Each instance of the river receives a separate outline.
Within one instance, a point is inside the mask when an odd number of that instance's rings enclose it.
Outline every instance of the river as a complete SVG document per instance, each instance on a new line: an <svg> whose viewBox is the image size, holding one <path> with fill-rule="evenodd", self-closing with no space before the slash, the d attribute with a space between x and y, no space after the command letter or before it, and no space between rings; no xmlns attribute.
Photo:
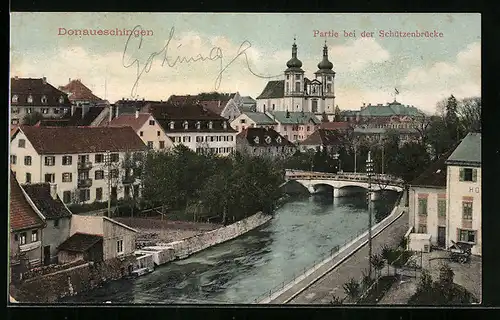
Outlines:
<svg viewBox="0 0 500 320"><path fill-rule="evenodd" d="M341 245L353 236L368 229L368 204L364 195L334 199L317 195L306 198L297 198L288 202L276 211L274 218L262 227L233 240L205 250L186 259L174 262L158 267L153 273L134 279L126 279L110 282L99 288L73 297L64 298L61 302L98 303L109 301L115 303L252 303L258 298L284 281L290 281L294 276L307 268L337 245ZM374 222L382 220L391 211L397 198L397 193L389 193L373 204Z"/></svg>

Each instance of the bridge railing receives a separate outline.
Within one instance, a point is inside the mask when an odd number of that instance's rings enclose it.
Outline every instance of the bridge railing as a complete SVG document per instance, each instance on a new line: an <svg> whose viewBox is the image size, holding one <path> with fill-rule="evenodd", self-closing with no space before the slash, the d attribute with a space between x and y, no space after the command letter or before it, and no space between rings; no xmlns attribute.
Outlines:
<svg viewBox="0 0 500 320"><path fill-rule="evenodd" d="M360 181L367 182L369 177L364 173L343 173L339 174L337 173L317 172L294 170L286 171L286 177L290 179L302 179L306 180L311 179L323 180L321 179L332 180L356 181ZM399 185L403 184L403 180L400 178L385 174L376 174L371 178L374 183L386 183L395 185Z"/></svg>
<svg viewBox="0 0 500 320"><path fill-rule="evenodd" d="M331 257L336 253L342 248L356 239L366 232L366 230L363 230L351 236L340 244L335 246L330 250L314 260L314 262L307 267L300 269L289 278L285 280L268 291L267 291L259 296L254 300L254 303L259 303L267 298L271 298L274 294L283 290L288 284L295 283L297 279L312 271L313 272L317 269L313 270L311 269L315 266L321 267L320 263Z"/></svg>

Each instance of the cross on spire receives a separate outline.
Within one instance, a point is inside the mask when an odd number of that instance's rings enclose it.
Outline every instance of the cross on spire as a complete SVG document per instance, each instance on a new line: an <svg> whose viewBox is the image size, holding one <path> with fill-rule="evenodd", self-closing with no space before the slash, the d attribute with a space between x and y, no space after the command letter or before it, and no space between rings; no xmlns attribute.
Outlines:
<svg viewBox="0 0 500 320"><path fill-rule="evenodd" d="M294 34L294 44L296 41L296 36Z"/></svg>

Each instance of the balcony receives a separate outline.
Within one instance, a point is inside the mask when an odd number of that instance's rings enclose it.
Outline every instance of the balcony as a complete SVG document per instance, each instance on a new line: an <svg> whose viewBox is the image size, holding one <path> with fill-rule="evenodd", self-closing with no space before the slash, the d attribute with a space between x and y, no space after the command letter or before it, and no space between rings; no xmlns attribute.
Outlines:
<svg viewBox="0 0 500 320"><path fill-rule="evenodd" d="M135 182L135 177L131 175L127 175L129 176L124 176L122 179L122 184L131 184Z"/></svg>
<svg viewBox="0 0 500 320"><path fill-rule="evenodd" d="M90 170L92 167L92 162L87 161L85 162L78 162L78 169L81 170Z"/></svg>
<svg viewBox="0 0 500 320"><path fill-rule="evenodd" d="M35 241L37 242L26 243L28 244L20 245L19 248L20 252L25 252L30 251L35 249L40 248L41 244L41 241Z"/></svg>
<svg viewBox="0 0 500 320"><path fill-rule="evenodd" d="M78 182L78 188L88 188L92 186L92 179L79 179Z"/></svg>

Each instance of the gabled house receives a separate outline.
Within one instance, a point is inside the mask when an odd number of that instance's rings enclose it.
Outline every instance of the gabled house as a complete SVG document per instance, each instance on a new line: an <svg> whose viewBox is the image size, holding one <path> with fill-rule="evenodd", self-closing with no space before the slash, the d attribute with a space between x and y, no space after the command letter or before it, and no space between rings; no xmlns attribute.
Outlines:
<svg viewBox="0 0 500 320"><path fill-rule="evenodd" d="M245 112L256 112L256 101L248 96L241 96L237 91L232 97L225 105L223 109L220 114L222 116L231 121L238 117Z"/></svg>
<svg viewBox="0 0 500 320"><path fill-rule="evenodd" d="M297 143L304 140L315 131L320 122L313 112L299 112L277 111L273 112L266 112L266 114L278 124L275 128L276 131L293 143Z"/></svg>
<svg viewBox="0 0 500 320"><path fill-rule="evenodd" d="M78 204L107 201L110 196L113 200L139 195L140 183L123 164L128 156L140 156L148 149L131 127L43 127L21 126L14 135L11 140L10 154L11 158L11 168L16 174L18 180L22 183L39 183L43 182L56 183L58 194L66 204L76 203Z"/></svg>
<svg viewBox="0 0 500 320"><path fill-rule="evenodd" d="M66 93L65 93L48 83L46 78L23 78L15 77L11 79L11 87L10 110L11 124L21 124L25 115L37 112L41 114L46 118L59 118L69 111L71 104Z"/></svg>
<svg viewBox="0 0 500 320"><path fill-rule="evenodd" d="M248 128L262 128L273 129L279 124L271 118L271 117L264 113L256 112L243 112L231 122L231 126L235 131L241 132Z"/></svg>
<svg viewBox="0 0 500 320"><path fill-rule="evenodd" d="M60 263L68 263L76 260L95 261L105 261L117 258L122 258L134 256L136 245L136 230L126 225L107 217L99 216L87 216L73 215L71 220L70 237L58 247L58 258Z"/></svg>
<svg viewBox="0 0 500 320"><path fill-rule="evenodd" d="M158 121L154 117L154 116L148 113L140 113L138 109L134 114L122 114L108 122L103 122L100 126L117 127L124 127L128 126L132 128L149 149L159 150L162 151L170 149L173 145L172 140L167 136L165 131Z"/></svg>
<svg viewBox="0 0 500 320"><path fill-rule="evenodd" d="M12 171L11 170L10 175L9 206L9 219L10 239L9 243L10 255L10 280L15 281L20 280L23 273L34 267L40 266L42 259L42 249L43 229L45 226L44 218L34 205L21 187Z"/></svg>
<svg viewBox="0 0 500 320"><path fill-rule="evenodd" d="M342 139L338 130L317 129L303 141L300 144L300 148L303 152L309 149L316 150L326 150L329 152L335 152L342 143Z"/></svg>
<svg viewBox="0 0 500 320"><path fill-rule="evenodd" d="M43 230L42 246L43 264L46 265L57 263L57 247L69 238L70 234L70 230L72 213L64 204L57 194L57 184L37 183L35 184L24 184L22 186L28 198L41 213L45 219L46 224Z"/></svg>
<svg viewBox="0 0 500 320"><path fill-rule="evenodd" d="M102 99L94 95L90 89L82 83L80 79L73 79L69 78L69 83L64 86L60 86L58 89L68 94L68 98L72 104L77 106L94 104L102 100Z"/></svg>
<svg viewBox="0 0 500 320"><path fill-rule="evenodd" d="M293 154L296 148L294 144L289 141L274 130L260 127L262 128L247 128L237 135L237 150L240 152L250 154L256 156L266 156L274 158L280 157L283 158L287 157Z"/></svg>

